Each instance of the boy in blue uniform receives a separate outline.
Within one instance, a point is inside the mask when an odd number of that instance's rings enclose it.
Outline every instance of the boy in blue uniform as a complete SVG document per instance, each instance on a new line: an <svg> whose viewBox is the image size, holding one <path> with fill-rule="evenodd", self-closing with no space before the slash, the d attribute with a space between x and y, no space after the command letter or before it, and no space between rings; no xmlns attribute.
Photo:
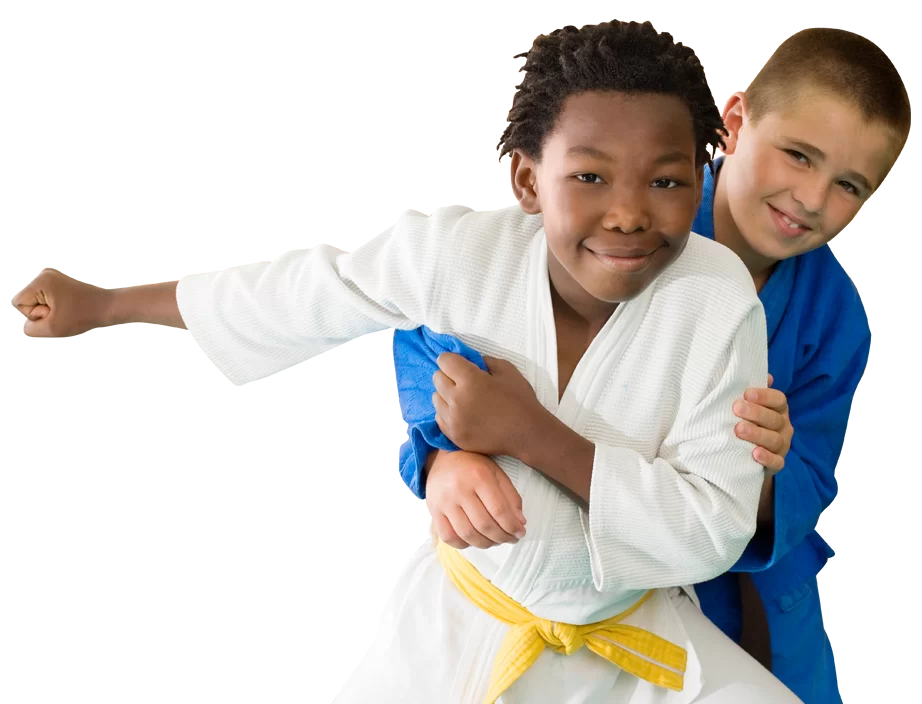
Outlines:
<svg viewBox="0 0 922 704"><path fill-rule="evenodd" d="M741 420L736 433L755 444L754 457L770 470L785 469L777 475L767 472L759 514L760 529L732 572L695 587L704 611L725 633L748 650L808 704L840 702L831 648L823 627L816 576L833 552L814 529L821 514L837 494L834 471L843 443L851 402L867 362L871 335L858 292L826 244L848 224L893 166L908 136L911 115L908 97L897 70L877 46L856 34L834 29L807 29L783 42L747 90L730 98L722 115L729 133L724 157L705 176L703 198L692 230L732 249L750 269L766 312L773 389L752 389L733 408ZM518 539L526 527L514 489L488 458L465 452L444 452L454 448L438 431L434 409L419 413L420 390L436 391L429 378L437 368L458 369L455 355L436 358L426 330L395 333L395 356L402 404L412 439L401 450L401 475L418 496L427 498L436 531L448 544L485 546ZM474 360L469 350L458 347L453 351Z"/></svg>

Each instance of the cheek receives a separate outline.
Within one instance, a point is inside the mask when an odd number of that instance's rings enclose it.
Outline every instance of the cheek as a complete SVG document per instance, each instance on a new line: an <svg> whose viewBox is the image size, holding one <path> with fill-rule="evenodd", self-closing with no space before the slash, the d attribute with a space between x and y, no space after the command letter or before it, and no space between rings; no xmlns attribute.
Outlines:
<svg viewBox="0 0 922 704"><path fill-rule="evenodd" d="M772 149L753 154L749 161L738 165L735 174L737 181L731 195L733 199L739 206L740 212L733 213L735 219L744 222L756 220L764 216L765 201L790 188L792 175L786 165L778 157L777 151Z"/></svg>
<svg viewBox="0 0 922 704"><path fill-rule="evenodd" d="M565 226L568 212L573 208L569 203L569 197L565 190L552 185L544 187L540 192L540 203L546 230L560 230L562 226Z"/></svg>
<svg viewBox="0 0 922 704"><path fill-rule="evenodd" d="M734 178L730 179L727 185L728 204L731 217L738 227L744 230L752 226L751 221L755 217L760 200L755 187L750 181L750 173L733 173Z"/></svg>
<svg viewBox="0 0 922 704"><path fill-rule="evenodd" d="M825 215L823 219L823 235L825 240L828 241L834 237L852 221L860 209L860 205L843 197L839 197L827 207Z"/></svg>
<svg viewBox="0 0 922 704"><path fill-rule="evenodd" d="M687 245L690 234L690 232L687 232L682 235L668 238L669 247L665 249L667 260L667 265L679 257Z"/></svg>
<svg viewBox="0 0 922 704"><path fill-rule="evenodd" d="M696 192L692 189L684 189L680 192L669 196L668 202L658 209L657 215L662 219L662 230L667 233L675 233L679 240L683 239L690 230L695 218L698 206L696 199ZM671 241L676 238L670 237Z"/></svg>
<svg viewBox="0 0 922 704"><path fill-rule="evenodd" d="M544 216L545 229L549 237L553 234L556 248L571 248L587 233L594 229L594 222L598 219L597 206L599 199L592 194L577 188L569 188L563 187L553 192L548 203L542 197L542 209Z"/></svg>
<svg viewBox="0 0 922 704"><path fill-rule="evenodd" d="M788 165L785 161L786 156L773 146L760 140L754 140L744 152L742 162L737 164L736 173L737 177L749 191L760 195L767 191L771 192L777 186L777 182L785 177Z"/></svg>
<svg viewBox="0 0 922 704"><path fill-rule="evenodd" d="M776 149L767 147L762 149L749 165L751 189L757 197L762 198L776 194L786 188L785 183L789 183L792 176L790 166L785 160L785 156Z"/></svg>

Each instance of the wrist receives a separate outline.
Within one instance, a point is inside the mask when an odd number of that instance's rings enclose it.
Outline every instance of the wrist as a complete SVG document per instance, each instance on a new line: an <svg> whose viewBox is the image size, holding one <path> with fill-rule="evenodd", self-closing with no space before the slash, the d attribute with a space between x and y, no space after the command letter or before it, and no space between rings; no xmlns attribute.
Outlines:
<svg viewBox="0 0 922 704"><path fill-rule="evenodd" d="M505 454L515 458L530 466L534 467L538 457L542 455L542 444L555 435L557 420L555 416L542 406L538 406L534 411L522 417L519 431L510 435L510 446Z"/></svg>
<svg viewBox="0 0 922 704"><path fill-rule="evenodd" d="M424 481L426 477L427 478L438 455L442 451L434 448L430 448L428 455L426 457L423 467L423 473Z"/></svg>
<svg viewBox="0 0 922 704"><path fill-rule="evenodd" d="M106 327L125 323L129 321L124 319L124 297L122 293L125 289L100 289L100 293L98 323L95 327Z"/></svg>
<svg viewBox="0 0 922 704"><path fill-rule="evenodd" d="M591 479L595 461L596 445L589 440L581 436L551 413L546 411L543 419L538 420L534 425L534 432L529 442L523 445L520 452L516 457L567 491L577 503L588 506L591 489Z"/></svg>

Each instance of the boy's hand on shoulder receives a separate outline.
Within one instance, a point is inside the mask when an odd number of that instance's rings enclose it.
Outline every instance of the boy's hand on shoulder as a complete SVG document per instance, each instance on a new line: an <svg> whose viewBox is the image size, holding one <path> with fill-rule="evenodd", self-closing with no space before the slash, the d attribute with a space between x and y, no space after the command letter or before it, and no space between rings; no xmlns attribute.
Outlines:
<svg viewBox="0 0 922 704"><path fill-rule="evenodd" d="M733 411L742 421L735 426L735 433L739 438L750 442L756 446L753 452L753 458L773 474L777 473L784 467L785 457L790 449L794 431L790 418L786 395L779 390L768 388L748 389L744 394L744 399L734 403ZM768 387L772 386L773 378L769 374Z"/></svg>
<svg viewBox="0 0 922 704"><path fill-rule="evenodd" d="M105 325L105 317L109 305L110 291L75 280L54 269L46 268L29 284L12 298L11 304L27 318L23 331L29 337L67 337L81 334L91 329Z"/></svg>
<svg viewBox="0 0 922 704"><path fill-rule="evenodd" d="M525 535L525 518L522 512L521 498L504 471L489 457L474 453L458 451L454 452L439 452L428 472L426 484L426 503L433 520L433 529L443 542L460 550L471 546L484 549L503 543L513 543Z"/></svg>
<svg viewBox="0 0 922 704"><path fill-rule="evenodd" d="M437 392L432 397L438 426L447 437L463 450L488 455L504 455L520 457L523 448L527 448L532 433L539 432L540 422L548 413L538 400L530 384L510 362L484 356L489 372L485 372L462 356L445 352L438 359L439 370L432 376Z"/></svg>

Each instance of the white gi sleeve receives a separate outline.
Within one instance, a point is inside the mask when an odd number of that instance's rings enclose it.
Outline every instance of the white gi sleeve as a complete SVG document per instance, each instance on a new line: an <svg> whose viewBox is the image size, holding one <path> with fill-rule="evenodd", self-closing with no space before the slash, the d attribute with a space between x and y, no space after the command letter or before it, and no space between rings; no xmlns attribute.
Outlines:
<svg viewBox="0 0 922 704"><path fill-rule="evenodd" d="M737 438L733 428L739 420L732 412L733 403L750 387L763 387L767 379L766 326L763 308L757 304L742 319L714 370L708 392L690 411L680 414L652 464L636 451L596 444L588 514L580 512L591 558L595 588L605 591L687 585L715 578L734 565L755 532L758 503L765 470L752 458L753 445Z"/></svg>
<svg viewBox="0 0 922 704"><path fill-rule="evenodd" d="M218 368L237 386L266 377L365 334L389 328L411 329L427 323L431 311L439 309L441 253L445 248L444 236L469 209L458 207L441 209L429 217L412 211L405 212L394 226L350 254L327 245L287 253L270 262L256 263L216 272L187 276L179 281L176 294L180 313L193 338Z"/></svg>

